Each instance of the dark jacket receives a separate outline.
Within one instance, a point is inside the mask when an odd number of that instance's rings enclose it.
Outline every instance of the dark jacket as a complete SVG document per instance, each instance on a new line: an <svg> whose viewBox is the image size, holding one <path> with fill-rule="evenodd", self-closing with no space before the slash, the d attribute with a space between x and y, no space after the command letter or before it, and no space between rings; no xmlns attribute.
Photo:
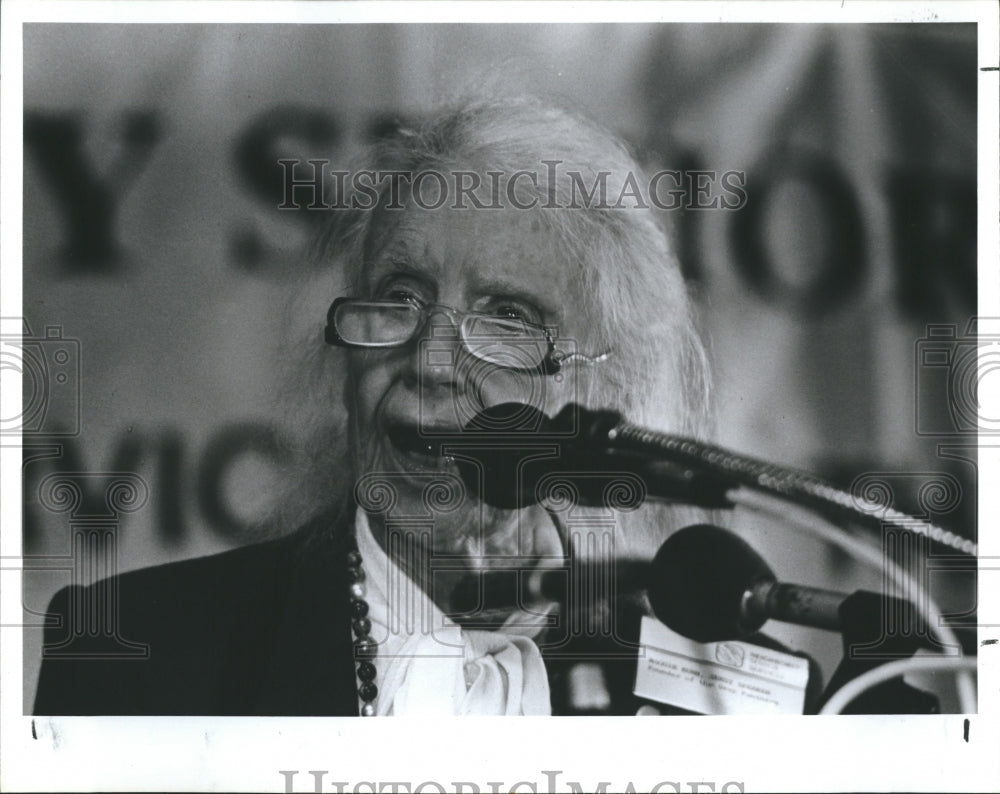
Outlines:
<svg viewBox="0 0 1000 794"><path fill-rule="evenodd" d="M311 525L289 536L211 556L127 573L86 588L70 586L57 593L48 610L60 620L45 632L43 658L34 710L39 715L356 715L358 706L352 651L352 637L345 580L346 550L338 547L346 533L328 523Z"/></svg>

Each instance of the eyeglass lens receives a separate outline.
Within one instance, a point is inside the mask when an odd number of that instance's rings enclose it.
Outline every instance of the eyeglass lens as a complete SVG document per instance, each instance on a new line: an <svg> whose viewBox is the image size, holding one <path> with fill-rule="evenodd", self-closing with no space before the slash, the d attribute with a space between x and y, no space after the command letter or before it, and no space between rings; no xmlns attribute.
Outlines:
<svg viewBox="0 0 1000 794"><path fill-rule="evenodd" d="M335 317L336 330L345 342L360 345L379 345L402 344L409 340L416 331L421 319L421 313L416 307L406 304L345 303L338 307Z"/></svg>

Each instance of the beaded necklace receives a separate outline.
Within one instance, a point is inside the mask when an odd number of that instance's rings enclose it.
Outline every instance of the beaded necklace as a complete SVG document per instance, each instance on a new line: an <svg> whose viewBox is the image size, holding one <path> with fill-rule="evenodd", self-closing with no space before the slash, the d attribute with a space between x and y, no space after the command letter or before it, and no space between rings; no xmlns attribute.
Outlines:
<svg viewBox="0 0 1000 794"><path fill-rule="evenodd" d="M376 716L375 700L379 691L375 682L376 668L373 662L377 655L378 643L370 637L371 622L368 616L369 606L366 600L365 574L362 567L363 559L356 547L347 554L352 629L355 638L354 645L354 656L357 663L356 674L359 682L358 695L361 701L360 715L364 717Z"/></svg>

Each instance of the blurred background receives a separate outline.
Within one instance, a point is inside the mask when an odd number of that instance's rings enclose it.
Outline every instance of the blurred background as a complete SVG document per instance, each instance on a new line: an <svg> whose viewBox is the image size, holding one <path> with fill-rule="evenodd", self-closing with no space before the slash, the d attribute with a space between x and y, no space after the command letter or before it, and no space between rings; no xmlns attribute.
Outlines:
<svg viewBox="0 0 1000 794"><path fill-rule="evenodd" d="M86 578L216 551L258 539L253 524L272 505L284 428L271 409L280 378L274 351L288 289L305 276L302 251L323 213L277 211L282 189L278 158L324 156L343 169L362 146L451 95L486 84L538 94L583 111L622 134L654 169L745 172L748 201L742 211L676 210L670 218L685 271L700 304L716 382L719 444L809 471L975 538L975 342L968 333L976 307L976 26L938 24L848 25L34 25L24 28L24 316L39 389L25 393L24 552L40 562L24 574L26 621L36 626L52 592L71 581L65 560L80 527L104 525L116 540L115 556L76 574ZM733 521L785 580L845 590L881 586L881 576L793 531L738 514ZM836 635L771 625L776 637L816 655L828 676L840 656ZM974 582L967 571L926 575L947 612L975 609ZM136 472L149 492L110 511L104 498L108 472ZM26 710L34 694L41 631L25 631ZM82 499L74 508L44 490L58 473L75 475Z"/></svg>

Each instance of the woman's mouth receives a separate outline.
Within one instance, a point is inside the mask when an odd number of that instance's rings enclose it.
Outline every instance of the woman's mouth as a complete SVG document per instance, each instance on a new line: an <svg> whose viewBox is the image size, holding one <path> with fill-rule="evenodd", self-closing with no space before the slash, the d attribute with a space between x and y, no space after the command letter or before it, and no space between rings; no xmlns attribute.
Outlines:
<svg viewBox="0 0 1000 794"><path fill-rule="evenodd" d="M401 424L390 424L384 431L393 457L406 471L424 472L431 471L438 472L452 469L454 465L453 460L441 454L442 440L438 434L430 438L413 425Z"/></svg>

